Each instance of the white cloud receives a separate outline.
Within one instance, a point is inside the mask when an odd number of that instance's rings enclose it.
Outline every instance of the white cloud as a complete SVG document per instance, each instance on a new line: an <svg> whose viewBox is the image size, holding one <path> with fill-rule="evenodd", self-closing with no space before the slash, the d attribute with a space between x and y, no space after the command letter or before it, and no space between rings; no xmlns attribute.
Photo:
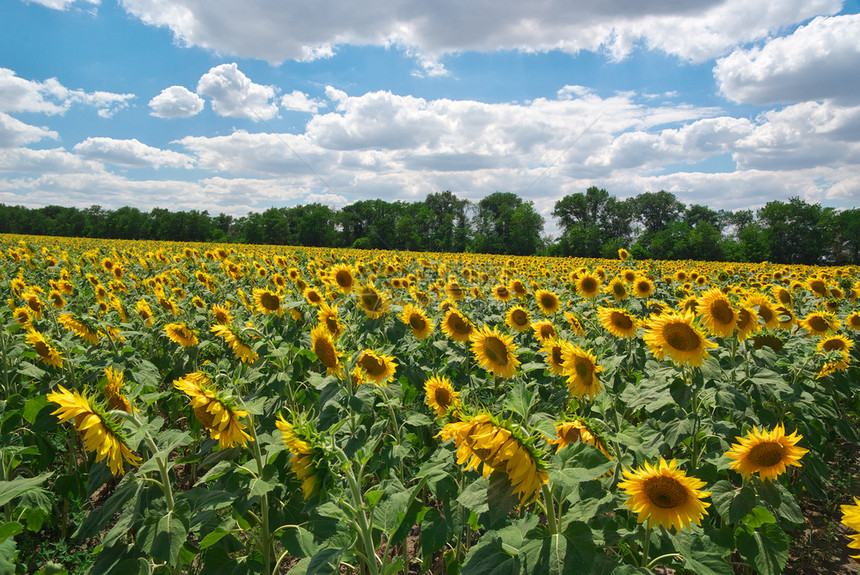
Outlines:
<svg viewBox="0 0 860 575"><path fill-rule="evenodd" d="M200 78L197 88L197 93L212 98L213 111L222 116L251 119L255 121L271 119L277 115L278 109L278 104L272 101L275 96L275 89L271 86L256 84L240 71L236 63L216 65Z"/></svg>
<svg viewBox="0 0 860 575"><path fill-rule="evenodd" d="M188 168L192 167L192 160L189 156L168 150L164 150L146 145L135 139L125 140L101 137L91 137L74 146L74 152L83 157L115 165L133 167L147 167L156 168L165 167Z"/></svg>
<svg viewBox="0 0 860 575"><path fill-rule="evenodd" d="M79 0L25 0L25 1L39 4L46 7L57 10L66 10ZM83 2L96 6L100 4L100 0L82 0Z"/></svg>
<svg viewBox="0 0 860 575"><path fill-rule="evenodd" d="M0 156L0 172L48 174L88 173L103 172L103 167L100 163L84 159L61 148L35 150L27 148L14 148L5 150Z"/></svg>
<svg viewBox="0 0 860 575"><path fill-rule="evenodd" d="M325 102L312 99L306 94L299 91L295 90L289 94L285 94L281 99L281 105L285 110L312 113L317 113L319 109L328 106Z"/></svg>
<svg viewBox="0 0 860 575"><path fill-rule="evenodd" d="M45 138L58 139L58 133L43 127L32 126L18 120L0 111L0 148L6 148L19 146L37 142Z"/></svg>
<svg viewBox="0 0 860 575"><path fill-rule="evenodd" d="M756 104L767 104L827 99L855 103L860 102L860 75L858 68L860 57L860 13L827 18L819 17L788 36L770 40L762 47L756 47L749 50L737 50L728 56L717 61L714 74L722 93L732 101Z"/></svg>
<svg viewBox="0 0 860 575"><path fill-rule="evenodd" d="M487 52L506 49L533 51L561 50L567 52L606 50L618 59L627 55L640 43L687 60L701 61L724 54L738 44L764 39L786 27L823 14L836 14L842 7L842 0L701 0L686 2L612 0L579 2L553 0L537 3L518 0L415 2L394 2L388 0L348 3L325 0L309 3L281 2L277 0L249 0L240 3L224 0L121 0L125 9L149 25L168 27L181 42L219 52L263 59L277 64L287 59L306 60L331 56L336 47L344 44L385 46L398 45L417 55L426 75L444 73L437 63L436 56L471 50Z"/></svg>
<svg viewBox="0 0 860 575"><path fill-rule="evenodd" d="M50 115L63 114L75 104L80 104L96 108L100 117L110 118L117 112L128 107L129 103L135 96L134 94L121 94L102 91L88 92L66 88L55 78L51 78L42 83L21 78L11 69L0 68L0 111L42 113Z"/></svg>
<svg viewBox="0 0 860 575"><path fill-rule="evenodd" d="M194 93L182 86L178 86L174 85L164 89L161 93L151 99L148 105L151 109L151 115L162 118L185 118L193 116L201 112L204 107L204 100Z"/></svg>

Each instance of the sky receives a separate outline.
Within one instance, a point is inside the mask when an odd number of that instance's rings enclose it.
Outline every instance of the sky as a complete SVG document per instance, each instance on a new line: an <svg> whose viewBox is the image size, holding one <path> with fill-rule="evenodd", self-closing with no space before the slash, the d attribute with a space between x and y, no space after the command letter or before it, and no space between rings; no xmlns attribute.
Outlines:
<svg viewBox="0 0 860 575"><path fill-rule="evenodd" d="M559 233L551 212L559 199L597 185L620 199L666 189L683 202L728 210L757 209L769 201L794 197L838 209L860 207L860 0L540 0L331 1L249 0L0 0L0 203L15 205L192 210L234 215L315 202L338 208L363 199L417 201L445 189L475 203L492 192L512 192L533 203L551 235Z"/></svg>

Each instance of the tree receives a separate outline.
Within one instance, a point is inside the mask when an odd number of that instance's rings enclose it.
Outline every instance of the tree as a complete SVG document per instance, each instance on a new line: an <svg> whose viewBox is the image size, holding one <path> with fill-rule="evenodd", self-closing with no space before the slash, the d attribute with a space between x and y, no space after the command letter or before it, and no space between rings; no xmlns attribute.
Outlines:
<svg viewBox="0 0 860 575"><path fill-rule="evenodd" d="M475 251L485 253L524 255L533 255L541 246L541 234L543 230L544 220L534 209L532 202L525 202L515 194L508 192L495 192L482 199L478 204L474 222L475 232L474 241Z"/></svg>
<svg viewBox="0 0 860 575"><path fill-rule="evenodd" d="M813 265L819 263L825 254L825 249L832 234L833 212L832 208L824 209L818 204L811 205L796 197L790 199L788 203L777 201L769 202L757 212L758 218L765 232L765 240L772 260L781 263Z"/></svg>
<svg viewBox="0 0 860 575"><path fill-rule="evenodd" d="M458 198L449 190L441 192L428 194L424 202L429 216L427 223L427 241L426 248L432 251L449 252L461 252L465 250L469 239L469 220L467 211L470 204L467 200Z"/></svg>
<svg viewBox="0 0 860 575"><path fill-rule="evenodd" d="M559 240L563 254L584 257L598 257L608 250L626 246L629 242L631 234L631 222L632 218L631 205L628 201L619 201L604 189L589 187L585 194L579 193L568 195L556 202L552 215L558 219L563 232Z"/></svg>

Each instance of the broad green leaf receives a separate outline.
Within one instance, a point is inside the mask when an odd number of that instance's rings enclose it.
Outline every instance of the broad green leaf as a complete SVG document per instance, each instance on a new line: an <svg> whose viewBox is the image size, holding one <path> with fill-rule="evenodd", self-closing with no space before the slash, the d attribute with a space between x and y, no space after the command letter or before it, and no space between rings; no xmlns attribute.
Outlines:
<svg viewBox="0 0 860 575"><path fill-rule="evenodd" d="M17 497L30 490L39 488L45 481L54 474L51 472L46 472L34 477L16 477L9 481L0 481L0 506L5 505Z"/></svg>
<svg viewBox="0 0 860 575"><path fill-rule="evenodd" d="M0 543L1 543L10 537L13 537L23 532L24 528L22 524L16 521L11 521L0 525Z"/></svg>
<svg viewBox="0 0 860 575"><path fill-rule="evenodd" d="M777 575L782 572L788 560L790 539L776 523L768 523L751 532L746 529L739 530L736 537L737 547L739 554L762 575Z"/></svg>
<svg viewBox="0 0 860 575"><path fill-rule="evenodd" d="M736 489L729 481L722 480L715 483L711 490L711 498L716 509L725 522L734 524L743 519L746 515L750 513L755 505L756 499L755 493L749 485Z"/></svg>
<svg viewBox="0 0 860 575"><path fill-rule="evenodd" d="M23 414L24 419L30 424L34 424L38 415L43 409L49 405L49 401L46 396L39 395L27 400L24 407ZM52 407L55 404L50 404Z"/></svg>
<svg viewBox="0 0 860 575"><path fill-rule="evenodd" d="M304 557L310 557L314 555L319 548L314 541L314 537L311 532L300 526L291 526L283 530L280 540L284 547L290 554L291 556L299 558Z"/></svg>
<svg viewBox="0 0 860 575"><path fill-rule="evenodd" d="M181 505L177 504L174 508L161 517L148 517L141 529L139 535L139 546L155 559L173 564L177 562L181 548L188 536L189 530L188 509L187 504Z"/></svg>
<svg viewBox="0 0 860 575"><path fill-rule="evenodd" d="M425 557L429 557L444 546L448 539L447 521L436 508L431 508L425 513L421 524L420 541L422 552Z"/></svg>
<svg viewBox="0 0 860 575"><path fill-rule="evenodd" d="M743 518L742 522L748 526L754 529L768 523L775 523L776 521L775 517L768 510L761 506L755 506L750 513Z"/></svg>
<svg viewBox="0 0 860 575"><path fill-rule="evenodd" d="M132 474L127 474L120 483L113 495L98 508L90 512L75 532L74 537L79 538L93 537L105 528L115 513L121 509L138 491L144 487L144 482Z"/></svg>

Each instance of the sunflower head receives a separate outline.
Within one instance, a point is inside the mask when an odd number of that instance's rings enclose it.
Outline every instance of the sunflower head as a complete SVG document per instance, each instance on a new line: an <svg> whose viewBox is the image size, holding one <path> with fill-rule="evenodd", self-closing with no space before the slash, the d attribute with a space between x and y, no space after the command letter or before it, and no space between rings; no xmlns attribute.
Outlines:
<svg viewBox="0 0 860 575"><path fill-rule="evenodd" d="M611 459L603 440L596 431L596 427L588 419L576 418L572 420L559 422L555 424L555 428L557 437L553 439L548 439L549 444L556 445L556 449L559 450L570 444L579 443L586 443L598 449Z"/></svg>
<svg viewBox="0 0 860 575"><path fill-rule="evenodd" d="M685 472L677 468L677 461L673 459L667 463L662 457L657 465L652 466L646 462L644 466L635 471L631 469L623 471L625 479L617 485L630 497L623 503L638 515L637 519L640 524L647 520L650 526L660 525L667 529L672 528L679 530L684 527L689 527L692 521L699 525L706 512L705 510L710 504L701 500L711 494L700 490L706 483L694 477L687 476Z"/></svg>
<svg viewBox="0 0 860 575"><path fill-rule="evenodd" d="M560 304L558 296L552 292L544 289L540 289L535 292L535 298L538 306L544 314L552 314L557 312L560 308Z"/></svg>
<svg viewBox="0 0 860 575"><path fill-rule="evenodd" d="M371 381L381 385L386 385L388 380L395 374L398 365L392 356L388 356L369 350L363 350L359 356L355 365L355 370L359 372L361 378L366 381Z"/></svg>
<svg viewBox="0 0 860 575"><path fill-rule="evenodd" d="M32 345L39 357L40 361L48 365L58 368L62 368L63 356L44 335L33 328L29 327L25 340Z"/></svg>
<svg viewBox="0 0 860 575"><path fill-rule="evenodd" d="M701 314L703 323L709 332L713 335L723 337L731 335L734 331L738 319L738 315L728 298L720 289L714 288L704 293L700 298L697 307L697 311Z"/></svg>
<svg viewBox="0 0 860 575"><path fill-rule="evenodd" d="M211 380L202 372L194 372L174 381L174 387L183 392L189 397L189 403L193 410L196 418L210 434L211 438L218 441L220 449L226 449L238 444L245 445L248 440L254 439L244 431L246 427L240 420L250 413L246 410L238 409L232 396L217 389Z"/></svg>
<svg viewBox="0 0 860 575"><path fill-rule="evenodd" d="M323 325L319 325L311 330L311 347L319 360L327 369L327 374L338 376L342 374L342 370L340 360L342 353L337 350L331 335L327 328Z"/></svg>
<svg viewBox="0 0 860 575"><path fill-rule="evenodd" d="M374 319L379 318L386 314L389 308L388 297L382 292L376 289L372 283L368 283L356 287L353 291L357 297L359 307L364 311L368 318Z"/></svg>
<svg viewBox="0 0 860 575"><path fill-rule="evenodd" d="M325 464L326 459L323 444L318 434L308 422L293 413L289 423L280 413L275 425L282 432L282 441L291 454L290 462L292 471L301 483L304 498L308 499L319 493L324 483L328 473Z"/></svg>
<svg viewBox="0 0 860 575"><path fill-rule="evenodd" d="M651 351L659 360L668 355L678 365L687 364L693 367L700 366L705 358L710 357L706 349L718 347L716 344L706 339L702 333L693 325L693 316L689 314L668 313L659 316L648 322L643 339L648 344Z"/></svg>
<svg viewBox="0 0 860 575"><path fill-rule="evenodd" d="M549 320L542 320L531 324L535 337L542 343L543 343L552 338L557 337L557 332L552 324Z"/></svg>
<svg viewBox="0 0 860 575"><path fill-rule="evenodd" d="M590 299L596 297L600 290L601 280L597 276L587 272L586 272L579 275L576 281L576 291L583 297Z"/></svg>
<svg viewBox="0 0 860 575"><path fill-rule="evenodd" d="M475 329L471 321L461 312L455 308L451 308L446 311L442 321L441 328L445 335L454 341L463 342L469 341Z"/></svg>
<svg viewBox="0 0 860 575"><path fill-rule="evenodd" d="M736 437L739 443L731 445L732 449L724 454L728 457L735 460L730 467L746 478L757 472L762 480L772 480L786 471L787 466L801 467L799 460L809 451L795 445L803 438L796 432L786 436L784 426L780 424L770 431L763 430L759 431L755 426L746 438Z"/></svg>
<svg viewBox="0 0 860 575"><path fill-rule="evenodd" d="M450 380L447 376L442 376L434 375L426 381L424 386L426 399L425 402L434 412L439 419L443 418L449 411L456 410L460 402L459 397L459 393L454 390Z"/></svg>
<svg viewBox="0 0 860 575"><path fill-rule="evenodd" d="M165 325L164 330L168 338L186 348L196 346L200 343L197 337L197 331L190 329L185 323L173 323Z"/></svg>
<svg viewBox="0 0 860 575"><path fill-rule="evenodd" d="M423 310L410 303L404 307L401 317L402 321L411 329L413 334L416 339L421 340L427 337L433 330L433 324Z"/></svg>
<svg viewBox="0 0 860 575"><path fill-rule="evenodd" d="M498 333L495 327L491 330L487 325L471 334L471 348L476 359L481 366L495 376L509 378L514 376L520 363L516 355L516 350L513 344L513 338L509 335Z"/></svg>
<svg viewBox="0 0 860 575"><path fill-rule="evenodd" d="M575 345L566 346L563 364L563 374L568 377L567 383L571 398L587 397L592 400L598 395L603 388L598 376L604 369L597 363L597 359L591 350L587 351Z"/></svg>
<svg viewBox="0 0 860 575"><path fill-rule="evenodd" d="M638 324L637 319L624 310L615 308L598 307L598 317L603 327L610 333L617 337L626 338L634 337L638 328Z"/></svg>

